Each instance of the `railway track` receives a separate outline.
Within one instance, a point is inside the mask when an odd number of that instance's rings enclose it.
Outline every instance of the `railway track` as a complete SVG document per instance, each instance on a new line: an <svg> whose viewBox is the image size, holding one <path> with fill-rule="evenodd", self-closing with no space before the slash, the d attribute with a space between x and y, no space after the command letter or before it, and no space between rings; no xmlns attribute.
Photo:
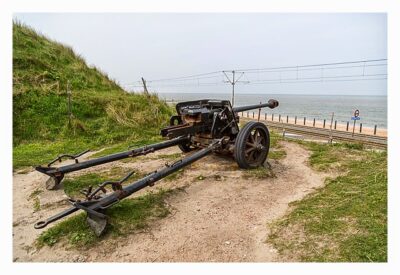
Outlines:
<svg viewBox="0 0 400 275"><path fill-rule="evenodd" d="M363 144L381 148L387 148L387 138L385 137L363 134L358 133L354 133L354 135L350 132L326 129L327 128L319 128L301 125L298 125L279 122L268 121L260 119L259 121L269 126L268 127L289 133L320 138L329 140L332 136L332 141L342 141L356 143L361 143ZM252 120L251 118L241 117L242 119L247 120Z"/></svg>

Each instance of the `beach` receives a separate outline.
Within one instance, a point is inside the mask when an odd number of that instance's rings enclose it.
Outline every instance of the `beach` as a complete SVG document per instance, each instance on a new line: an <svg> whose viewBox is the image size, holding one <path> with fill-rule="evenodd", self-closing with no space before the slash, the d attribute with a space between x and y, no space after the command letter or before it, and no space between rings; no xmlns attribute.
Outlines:
<svg viewBox="0 0 400 275"><path fill-rule="evenodd" d="M275 114L272 118L272 114L268 114L260 113L260 120L265 121L269 121L280 122L283 124L301 125L318 128L322 128L335 130L349 132L353 132L354 121L350 121L347 130L347 124L337 122L335 128L335 121L333 121L331 126L331 120L326 120L324 128L324 121L319 120L309 119L304 120L304 118L300 118L281 116L279 121L279 116ZM370 135L374 135L383 137L387 137L387 129L377 127L375 133L375 129L372 127L359 126L361 125L359 121L356 121L354 129L354 133L360 133ZM243 112L239 113L239 116L247 118L251 118L258 119L258 111L250 112Z"/></svg>

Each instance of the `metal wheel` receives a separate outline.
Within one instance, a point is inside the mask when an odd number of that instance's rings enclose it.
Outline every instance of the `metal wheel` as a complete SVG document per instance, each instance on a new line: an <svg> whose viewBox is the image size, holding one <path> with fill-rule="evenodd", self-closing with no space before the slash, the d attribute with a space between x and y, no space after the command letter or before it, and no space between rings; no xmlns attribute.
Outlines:
<svg viewBox="0 0 400 275"><path fill-rule="evenodd" d="M264 163L267 157L269 151L270 143L270 139L269 132L267 128L264 124L259 122L253 121L249 122L240 130L235 142L234 156L240 168L246 169L259 167Z"/></svg>

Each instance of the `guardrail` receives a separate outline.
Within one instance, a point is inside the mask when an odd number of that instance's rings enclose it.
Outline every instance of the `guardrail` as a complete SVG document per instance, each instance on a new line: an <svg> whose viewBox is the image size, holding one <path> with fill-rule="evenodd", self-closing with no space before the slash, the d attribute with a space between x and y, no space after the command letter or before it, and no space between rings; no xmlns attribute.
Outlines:
<svg viewBox="0 0 400 275"><path fill-rule="evenodd" d="M314 118L311 119L306 117L294 116L285 115L270 113L271 114L255 112L250 112L241 112L240 115L246 118L261 119L274 122L281 122L289 124L299 125L310 126L318 128L328 128L332 127L332 129L350 132L354 132L363 133L380 136L387 136L387 129L378 129L378 125L373 125L373 127L366 127L362 122L352 125L354 122L346 121L344 125L336 120L327 119L323 119L317 120Z"/></svg>
<svg viewBox="0 0 400 275"><path fill-rule="evenodd" d="M349 132L326 128L319 128L315 127L296 124L284 123L281 119L281 122L270 121L270 120L259 119L261 122L265 123L269 127L274 129L281 130L284 134L289 133L297 134L315 137L331 141L335 140L349 142L362 143L366 145L369 145L382 148L387 148L387 137L385 137L360 133L355 133ZM242 118L251 120L254 118L248 117L242 117ZM257 115L257 117L253 119L259 120Z"/></svg>

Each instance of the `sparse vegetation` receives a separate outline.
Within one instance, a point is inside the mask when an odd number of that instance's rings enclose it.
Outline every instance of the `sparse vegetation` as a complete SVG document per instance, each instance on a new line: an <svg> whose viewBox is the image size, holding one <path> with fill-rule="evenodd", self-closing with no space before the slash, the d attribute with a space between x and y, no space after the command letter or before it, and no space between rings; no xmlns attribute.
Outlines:
<svg viewBox="0 0 400 275"><path fill-rule="evenodd" d="M43 190L37 189L35 190L31 193L29 197L32 198L36 197L37 196L43 192Z"/></svg>
<svg viewBox="0 0 400 275"><path fill-rule="evenodd" d="M60 241L64 241L68 243L73 247L78 248L86 248L106 238L114 238L128 234L133 231L145 228L150 220L154 218L162 218L168 215L169 211L165 203L166 197L176 192L172 190L161 190L155 193L149 193L143 196L131 199L126 199L108 209L106 214L109 218L109 224L105 235L97 237L89 227L85 221L86 215L82 213L65 220L43 232L37 239L37 246L41 247L45 245L52 246Z"/></svg>
<svg viewBox="0 0 400 275"><path fill-rule="evenodd" d="M161 154L155 157L158 159L164 159L168 160L175 161L182 157L182 154L180 153L175 153L171 154Z"/></svg>
<svg viewBox="0 0 400 275"><path fill-rule="evenodd" d="M63 183L65 193L70 197L76 198L84 195L80 194L80 190L87 188L90 186L96 187L103 182L108 181L118 181L132 171L131 169L119 167L117 166L105 171L98 173L89 173L75 177L69 177L64 180ZM137 171L129 178L128 183L138 179L145 176L141 173ZM111 190L109 186L105 189Z"/></svg>
<svg viewBox="0 0 400 275"><path fill-rule="evenodd" d="M282 140L282 136L278 132L270 130L270 150L268 155L268 159L276 159L274 160L282 159L286 156L286 152L282 149L282 145L281 147L280 142Z"/></svg>
<svg viewBox="0 0 400 275"><path fill-rule="evenodd" d="M41 207L39 198L38 197L34 197L36 198L33 198L33 208L35 212L40 210Z"/></svg>
<svg viewBox="0 0 400 275"><path fill-rule="evenodd" d="M320 171L340 172L339 177L327 179L326 186L302 200L291 204L293 210L286 216L274 224L269 239L280 252L291 260L332 262L387 262L387 156L386 152L367 151L356 145L342 144L329 145L305 142L301 142L311 150L310 165Z"/></svg>
<svg viewBox="0 0 400 275"><path fill-rule="evenodd" d="M185 169L183 168L182 168L177 171L171 174L164 178L165 181L174 181L182 177L184 173Z"/></svg>
<svg viewBox="0 0 400 275"><path fill-rule="evenodd" d="M273 150L269 151L268 158L269 159L276 159L274 160L283 159L285 156L286 158L286 153L283 149L279 149L277 150Z"/></svg>
<svg viewBox="0 0 400 275"><path fill-rule="evenodd" d="M37 189L31 193L29 197L29 201L30 199L33 203L33 208L34 212L39 211L41 209L40 200L38 196L44 191Z"/></svg>
<svg viewBox="0 0 400 275"><path fill-rule="evenodd" d="M248 169L243 171L243 178L247 179L251 178L260 179L270 178L275 176L274 172L268 167L260 166L262 167L260 167L253 169Z"/></svg>

